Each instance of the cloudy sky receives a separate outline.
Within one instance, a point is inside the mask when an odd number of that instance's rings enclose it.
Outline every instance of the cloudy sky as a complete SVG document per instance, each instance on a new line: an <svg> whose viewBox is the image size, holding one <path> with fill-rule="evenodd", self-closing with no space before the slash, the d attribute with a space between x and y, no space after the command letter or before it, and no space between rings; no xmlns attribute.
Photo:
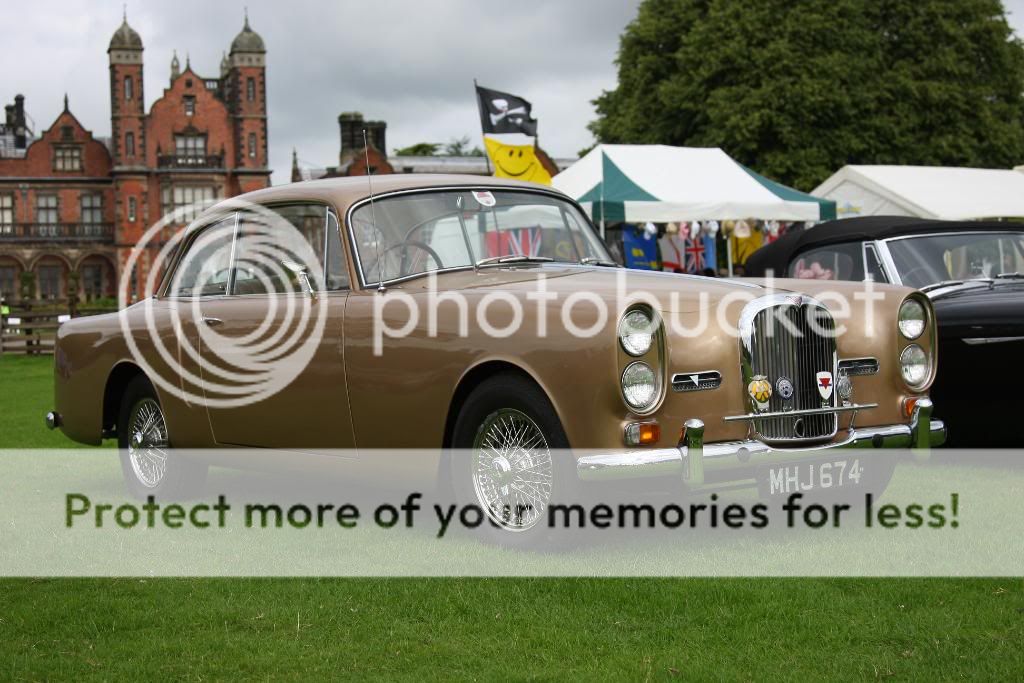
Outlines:
<svg viewBox="0 0 1024 683"><path fill-rule="evenodd" d="M480 127L471 81L519 94L533 102L541 143L553 156L572 156L593 141L585 126L593 117L592 98L615 83L614 59L621 31L635 14L639 0L525 0L501 4L468 0L400 1L394 0L314 2L310 0L222 2L179 0L173 3L128 1L128 21L141 35L145 48L145 93L148 107L167 85L172 51L176 49L183 63L187 53L199 75L217 76L221 55L243 24L243 6L248 6L251 25L267 43L270 152L275 184L288 181L293 146L304 163L321 166L336 163L338 151L337 114L356 109L369 118L388 121L388 150L422 141L443 142L466 135L477 141ZM98 136L110 135L106 46L121 21L121 2L38 0L19 9L16 25L5 30L2 98L6 104L20 91L39 130L50 125L60 111L65 90L75 115ZM1024 0L1007 0L1011 24L1024 37Z"/></svg>

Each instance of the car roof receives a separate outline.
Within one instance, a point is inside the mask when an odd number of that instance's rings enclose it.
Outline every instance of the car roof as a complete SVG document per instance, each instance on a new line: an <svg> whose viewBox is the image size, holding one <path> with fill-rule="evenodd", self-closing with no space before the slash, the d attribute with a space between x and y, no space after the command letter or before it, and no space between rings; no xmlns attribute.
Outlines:
<svg viewBox="0 0 1024 683"><path fill-rule="evenodd" d="M941 232L990 231L1024 231L1024 223L988 221L947 221L901 216L870 216L832 220L806 230L788 233L772 243L764 246L753 253L744 265L745 273L749 276L764 276L770 270L777 274L784 273L793 259L798 255L815 248L840 243L884 239L902 236Z"/></svg>
<svg viewBox="0 0 1024 683"><path fill-rule="evenodd" d="M264 204L286 201L322 201L332 205L343 215L351 205L370 196L372 183L372 193L375 197L401 191L438 188L477 188L531 190L563 195L552 188L531 183L485 176L445 174L388 174L377 176L359 176L310 180L262 189L227 199L212 207L210 211L222 211L243 206L248 202Z"/></svg>

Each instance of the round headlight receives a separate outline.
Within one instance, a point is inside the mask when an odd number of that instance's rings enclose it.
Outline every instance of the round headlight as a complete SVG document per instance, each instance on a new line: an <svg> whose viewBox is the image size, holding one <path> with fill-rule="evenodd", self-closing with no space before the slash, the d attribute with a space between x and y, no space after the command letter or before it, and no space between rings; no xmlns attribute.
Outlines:
<svg viewBox="0 0 1024 683"><path fill-rule="evenodd" d="M628 365L624 371L621 379L623 395L627 404L633 409L641 411L648 409L652 406L657 397L657 381L655 373L650 366L643 362L637 361Z"/></svg>
<svg viewBox="0 0 1024 683"><path fill-rule="evenodd" d="M911 344L904 349L900 357L901 371L904 380L909 387L916 389L924 385L928 378L930 371L930 364L926 353L918 344Z"/></svg>
<svg viewBox="0 0 1024 683"><path fill-rule="evenodd" d="M911 340L917 339L923 333L926 322L926 314L924 306L917 299L907 299L902 304L899 311L899 328L901 333L906 339Z"/></svg>
<svg viewBox="0 0 1024 683"><path fill-rule="evenodd" d="M635 357L643 355L651 348L654 337L654 324L652 318L643 310L633 310L626 314L620 321L618 332L621 345L628 354Z"/></svg>

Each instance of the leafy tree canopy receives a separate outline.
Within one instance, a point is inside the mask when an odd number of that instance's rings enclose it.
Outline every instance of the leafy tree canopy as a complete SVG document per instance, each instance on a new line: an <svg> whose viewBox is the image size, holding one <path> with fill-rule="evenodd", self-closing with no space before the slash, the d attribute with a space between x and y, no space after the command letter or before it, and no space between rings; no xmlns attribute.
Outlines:
<svg viewBox="0 0 1024 683"><path fill-rule="evenodd" d="M421 142L402 148L398 148L394 150L395 156L435 156L442 145L439 143L435 143Z"/></svg>
<svg viewBox="0 0 1024 683"><path fill-rule="evenodd" d="M755 170L802 189L811 189L846 163L1008 167L1024 162L1024 45L1011 33L1000 0L646 0L622 35L618 57L618 86L595 99L598 117L589 127L600 142L717 146Z"/></svg>
<svg viewBox="0 0 1024 683"><path fill-rule="evenodd" d="M484 151L477 146L470 148L470 136L464 136L460 138L452 138L447 144L422 142L407 147L395 149L393 153L397 156L434 156L441 154L452 156L469 156L480 157L484 156Z"/></svg>

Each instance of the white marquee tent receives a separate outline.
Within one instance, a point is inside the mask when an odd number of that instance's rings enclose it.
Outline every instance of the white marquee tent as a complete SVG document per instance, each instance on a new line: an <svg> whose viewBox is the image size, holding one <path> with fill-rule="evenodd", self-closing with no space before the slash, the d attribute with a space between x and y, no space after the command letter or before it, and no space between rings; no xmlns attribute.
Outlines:
<svg viewBox="0 0 1024 683"><path fill-rule="evenodd" d="M1014 170L942 167L877 165L846 165L815 189L812 194L837 201L838 218L875 215L899 215L933 219L962 220L1024 217L1024 174Z"/></svg>
<svg viewBox="0 0 1024 683"><path fill-rule="evenodd" d="M719 148L691 148L656 145L598 145L580 160L553 178L553 185L581 203L595 220L653 222L748 218L803 221L819 221L834 209L834 204L791 189L756 174L735 161Z"/></svg>

